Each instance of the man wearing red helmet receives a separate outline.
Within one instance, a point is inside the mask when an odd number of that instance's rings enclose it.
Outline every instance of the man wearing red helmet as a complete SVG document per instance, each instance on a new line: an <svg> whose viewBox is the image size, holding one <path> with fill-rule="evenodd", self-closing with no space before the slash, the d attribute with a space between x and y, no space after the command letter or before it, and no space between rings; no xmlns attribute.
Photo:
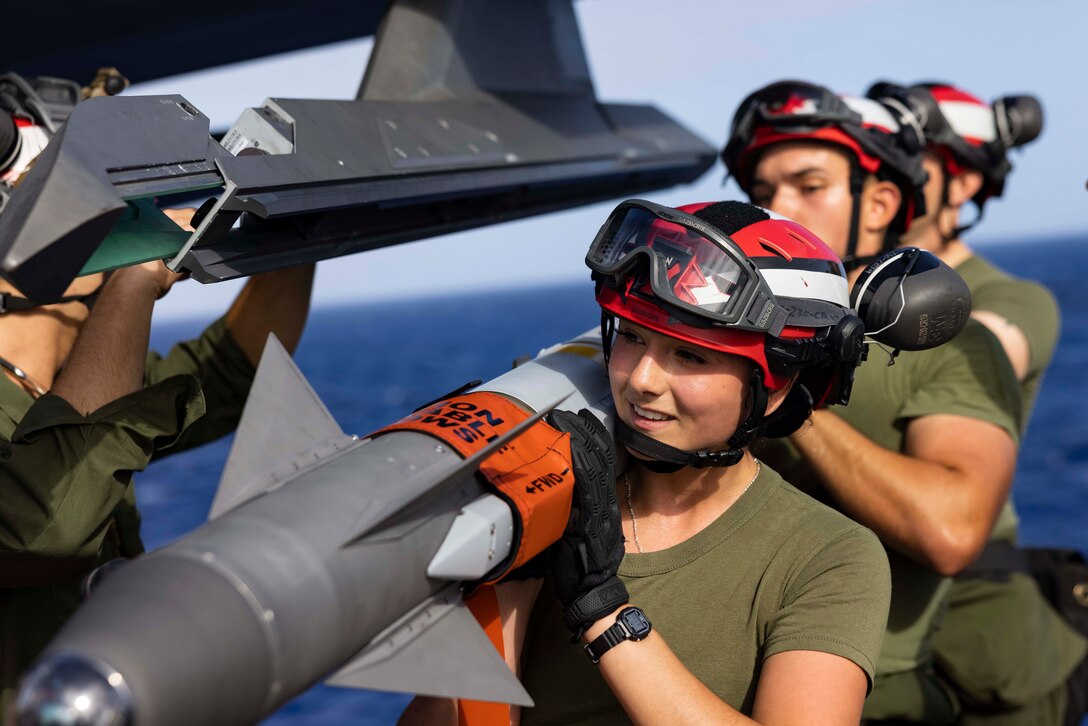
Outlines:
<svg viewBox="0 0 1088 726"><path fill-rule="evenodd" d="M908 88L880 82L867 91L869 97L921 119L927 145L922 162L929 176L925 189L927 215L915 220L902 242L931 251L960 273L972 293L972 316L988 327L1001 343L1019 381L1024 408L1019 424L1023 433L1043 375L1056 347L1060 317L1052 294L1041 285L1006 274L969 249L960 236L981 219L986 201L1003 193L1006 176L1011 169L1006 150L1034 141L1042 129L1042 109L1032 96L1010 96L988 104L962 90L943 83L919 84ZM1073 670L1084 658L1087 644L1047 603L1016 548L1018 520L1010 498L1005 505L982 557L957 577L950 594L949 608L934 646L943 673L957 689L965 708L960 723L1060 724L1067 708L1065 682ZM961 226L961 211L970 201L978 207L973 223Z"/></svg>
<svg viewBox="0 0 1088 726"><path fill-rule="evenodd" d="M1016 385L993 337L980 325L971 322L951 343L933 350L901 353L890 368L885 355L874 349L857 373L851 407L833 413L816 411L809 425L791 437L792 449L771 459L790 482L819 493L878 534L888 551L893 577L893 599L873 692L864 708L866 720L951 724L957 705L933 672L932 644L952 576L973 560L984 545L1009 490L1015 465L1019 400ZM896 246L916 215L923 213L921 153L924 141L918 120L900 119L871 99L840 98L823 87L793 81L774 84L754 93L739 106L723 156L729 171L752 198L814 230L855 269Z"/></svg>

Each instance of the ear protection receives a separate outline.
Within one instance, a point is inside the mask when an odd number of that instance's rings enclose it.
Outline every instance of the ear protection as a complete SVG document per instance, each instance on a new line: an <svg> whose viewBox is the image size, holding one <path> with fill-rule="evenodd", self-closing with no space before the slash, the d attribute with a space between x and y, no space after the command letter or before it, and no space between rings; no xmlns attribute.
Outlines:
<svg viewBox="0 0 1088 726"><path fill-rule="evenodd" d="M957 273L931 253L912 247L902 247L884 254L866 268L856 282L851 293L851 305L864 322L866 337L897 350L922 350L936 347L954 338L966 325L971 309L971 297L966 284Z"/></svg>

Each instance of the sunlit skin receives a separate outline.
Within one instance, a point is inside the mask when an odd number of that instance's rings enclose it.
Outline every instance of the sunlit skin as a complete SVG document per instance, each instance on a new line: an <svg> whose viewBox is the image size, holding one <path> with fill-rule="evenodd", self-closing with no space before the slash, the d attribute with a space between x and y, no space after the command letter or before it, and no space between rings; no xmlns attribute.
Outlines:
<svg viewBox="0 0 1088 726"><path fill-rule="evenodd" d="M609 364L609 376L618 417L629 426L664 443L684 451L719 450L737 428L753 365L745 358L696 346L622 320L619 325Z"/></svg>
<svg viewBox="0 0 1088 726"><path fill-rule="evenodd" d="M774 144L761 151L753 172L749 195L752 202L796 221L814 233L841 257L847 253L852 205L850 189L850 163L848 153L832 144L807 141L789 141ZM882 248L885 230L897 213L901 199L900 189L890 182L880 180L870 173L865 180L859 204L858 256L878 255Z"/></svg>

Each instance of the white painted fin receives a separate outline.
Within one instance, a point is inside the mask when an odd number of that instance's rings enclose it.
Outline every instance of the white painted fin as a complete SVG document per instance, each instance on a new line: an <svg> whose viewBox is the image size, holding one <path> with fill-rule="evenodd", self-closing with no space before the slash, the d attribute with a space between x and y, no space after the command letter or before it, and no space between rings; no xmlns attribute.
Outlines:
<svg viewBox="0 0 1088 726"><path fill-rule="evenodd" d="M367 647L327 681L328 685L418 694L438 697L457 698L532 706L532 700L465 605L457 588L450 588L431 598L406 618L376 637Z"/></svg>
<svg viewBox="0 0 1088 726"><path fill-rule="evenodd" d="M256 496L276 482L276 478L264 475L308 449L341 449L345 435L274 334L269 334L209 516L212 519ZM328 446L318 446L328 441ZM314 456L322 455L315 450Z"/></svg>

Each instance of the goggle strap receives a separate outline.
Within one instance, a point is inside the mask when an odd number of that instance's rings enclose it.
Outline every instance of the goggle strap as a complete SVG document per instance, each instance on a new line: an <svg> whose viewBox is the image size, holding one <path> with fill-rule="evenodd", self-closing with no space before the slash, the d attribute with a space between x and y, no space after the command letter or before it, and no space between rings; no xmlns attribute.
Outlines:
<svg viewBox="0 0 1088 726"><path fill-rule="evenodd" d="M795 298L782 298L781 307L782 314L786 318L787 324L794 327L817 328L824 328L834 325L843 317L846 312L842 307L822 300ZM781 337L781 335L771 335L776 338Z"/></svg>

